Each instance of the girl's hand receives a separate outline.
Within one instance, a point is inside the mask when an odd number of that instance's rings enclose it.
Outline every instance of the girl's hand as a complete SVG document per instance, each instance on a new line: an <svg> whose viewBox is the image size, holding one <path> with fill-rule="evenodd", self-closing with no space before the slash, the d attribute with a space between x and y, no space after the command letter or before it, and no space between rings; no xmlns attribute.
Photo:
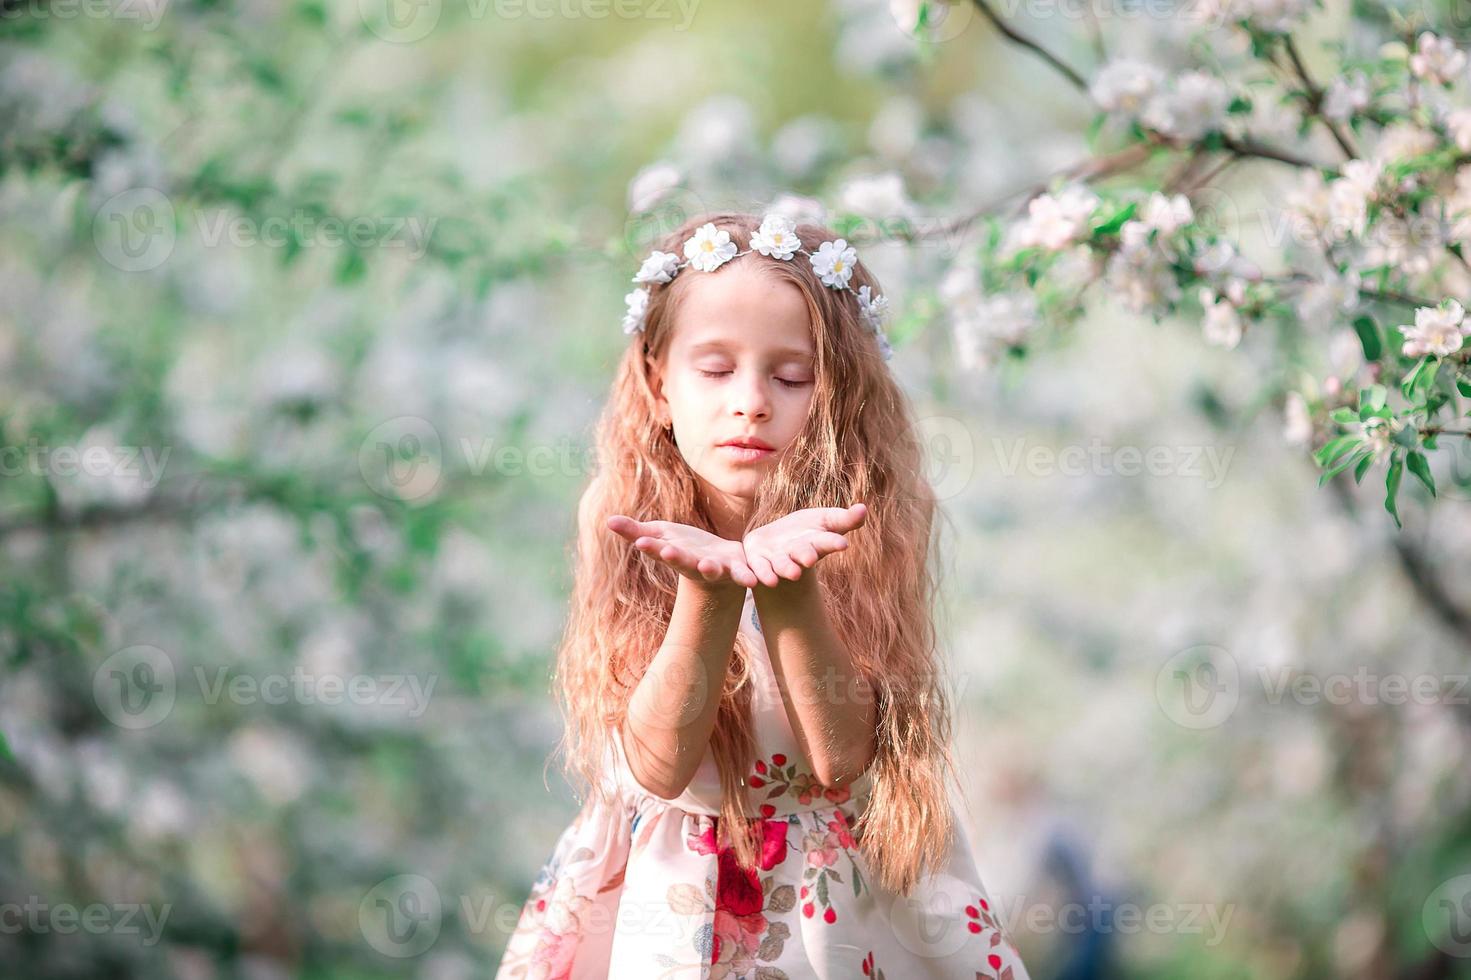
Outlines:
<svg viewBox="0 0 1471 980"><path fill-rule="evenodd" d="M608 528L628 540L639 550L668 564L682 575L702 584L732 584L751 589L758 584L758 579L746 561L741 543L724 539L698 528L674 522L664 521L639 522L623 515L611 515L607 521Z"/></svg>
<svg viewBox="0 0 1471 980"><path fill-rule="evenodd" d="M866 504L857 503L849 507L810 508L799 510L748 533L742 542L746 561L762 584L775 587L782 579L799 580L804 569L813 567L822 557L849 547L845 534L864 524L867 514Z"/></svg>

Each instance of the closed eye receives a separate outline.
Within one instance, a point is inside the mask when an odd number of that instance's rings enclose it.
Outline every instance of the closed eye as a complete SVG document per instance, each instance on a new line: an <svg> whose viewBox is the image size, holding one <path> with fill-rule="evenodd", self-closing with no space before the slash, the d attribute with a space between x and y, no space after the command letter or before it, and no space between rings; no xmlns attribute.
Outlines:
<svg viewBox="0 0 1471 980"><path fill-rule="evenodd" d="M796 388L805 387L813 382L808 381L793 381L781 378L776 378L778 382L789 388ZM724 376L733 373L730 371L710 371L699 368L699 372L702 376L712 378Z"/></svg>

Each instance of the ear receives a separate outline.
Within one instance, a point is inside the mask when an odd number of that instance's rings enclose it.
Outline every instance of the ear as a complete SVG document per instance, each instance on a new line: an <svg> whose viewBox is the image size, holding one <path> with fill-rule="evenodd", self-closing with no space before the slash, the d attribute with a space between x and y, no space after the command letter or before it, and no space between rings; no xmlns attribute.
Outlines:
<svg viewBox="0 0 1471 980"><path fill-rule="evenodd" d="M663 386L663 374L661 366L658 361L651 357L646 355L645 360L650 389L654 396L656 417L662 424L667 425L670 418L670 412L667 400L664 395Z"/></svg>

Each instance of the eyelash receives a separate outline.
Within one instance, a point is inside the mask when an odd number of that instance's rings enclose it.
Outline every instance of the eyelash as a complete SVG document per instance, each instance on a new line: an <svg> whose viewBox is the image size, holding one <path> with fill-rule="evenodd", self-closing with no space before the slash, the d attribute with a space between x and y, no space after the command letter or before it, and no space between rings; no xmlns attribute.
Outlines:
<svg viewBox="0 0 1471 980"><path fill-rule="evenodd" d="M807 381L790 381L786 379L776 378L780 383L789 388L799 388L804 387L812 383ZM732 373L728 371L714 372L701 369L698 371L703 376L712 378L719 377Z"/></svg>

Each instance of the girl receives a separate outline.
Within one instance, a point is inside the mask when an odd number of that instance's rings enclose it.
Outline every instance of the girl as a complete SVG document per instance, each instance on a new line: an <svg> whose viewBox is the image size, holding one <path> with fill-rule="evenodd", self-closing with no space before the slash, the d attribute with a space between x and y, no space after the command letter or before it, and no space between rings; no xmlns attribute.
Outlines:
<svg viewBox="0 0 1471 980"><path fill-rule="evenodd" d="M499 978L987 978L1027 980L1027 974L987 895L948 797L950 716L931 621L930 534L935 508L905 397L885 364L890 351L881 326L888 304L850 246L823 227L724 212L690 221L654 250L636 274L623 327L631 336L597 431L598 471L579 503L575 597L557 666L568 768L591 793L535 881L501 963Z"/></svg>

